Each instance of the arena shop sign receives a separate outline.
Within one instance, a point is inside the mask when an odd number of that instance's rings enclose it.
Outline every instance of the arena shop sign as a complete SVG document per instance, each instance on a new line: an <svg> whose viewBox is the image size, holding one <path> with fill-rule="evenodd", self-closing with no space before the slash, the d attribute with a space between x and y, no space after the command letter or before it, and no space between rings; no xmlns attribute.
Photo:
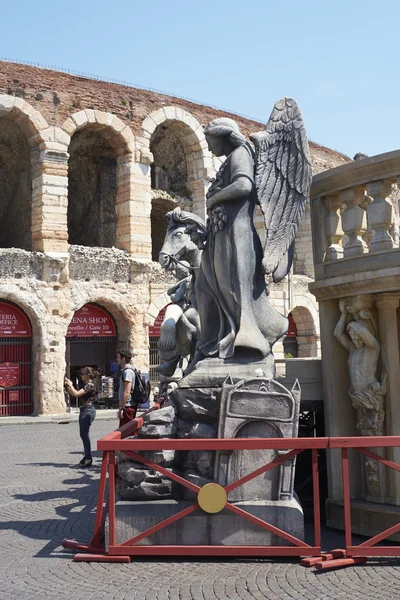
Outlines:
<svg viewBox="0 0 400 600"><path fill-rule="evenodd" d="M69 325L66 338L80 337L109 336L111 337L116 336L116 330L115 325L110 315L102 309L94 305L86 305L76 311Z"/></svg>
<svg viewBox="0 0 400 600"><path fill-rule="evenodd" d="M21 310L10 304L4 302L0 302L0 337L31 337L31 327L27 318Z"/></svg>

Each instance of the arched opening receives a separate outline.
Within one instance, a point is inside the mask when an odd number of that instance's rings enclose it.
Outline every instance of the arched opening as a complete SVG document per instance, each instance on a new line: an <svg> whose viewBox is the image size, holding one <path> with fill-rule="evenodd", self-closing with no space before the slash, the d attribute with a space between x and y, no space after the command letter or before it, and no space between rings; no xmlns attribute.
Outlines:
<svg viewBox="0 0 400 600"><path fill-rule="evenodd" d="M96 304L86 304L75 312L68 327L66 338L66 353L67 375L78 388L82 385L80 374L82 367L87 366L95 368L100 374L96 382L98 395L98 404L107 407L118 406L118 367L115 362L118 336L117 327L113 316L104 308ZM76 403L76 399L70 399L73 407Z"/></svg>
<svg viewBox="0 0 400 600"><path fill-rule="evenodd" d="M92 128L87 127L73 133L69 149L68 204L68 221L69 243L75 245L107 247L116 246L116 211L117 189L117 151L112 146L104 135Z"/></svg>
<svg viewBox="0 0 400 600"><path fill-rule="evenodd" d="M150 149L155 160L151 166L151 186L153 189L162 190L185 197L189 197L189 193L187 189L188 173L188 168L182 137L185 133L185 126L181 123L173 121L163 123L156 128L150 140Z"/></svg>
<svg viewBox="0 0 400 600"><path fill-rule="evenodd" d="M157 197L152 200L151 219L152 256L152 261L158 261L158 257L162 247L166 235L168 222L166 217L166 213L173 210L177 205L177 203L167 197Z"/></svg>
<svg viewBox="0 0 400 600"><path fill-rule="evenodd" d="M297 357L302 358L317 357L318 353L317 342L317 334L313 317L309 309L303 306L297 306L292 310L291 314L297 330L297 336L296 336L298 351Z"/></svg>
<svg viewBox="0 0 400 600"><path fill-rule="evenodd" d="M13 303L0 301L0 416L17 416L28 415L32 413L32 330L30 320L21 309Z"/></svg>
<svg viewBox="0 0 400 600"><path fill-rule="evenodd" d="M26 137L19 126L6 117L1 117L0 122L0 247L5 248L15 247L27 250L31 250L31 185L31 173L30 150Z"/></svg>
<svg viewBox="0 0 400 600"><path fill-rule="evenodd" d="M149 328L149 374L151 385L156 385L159 381L159 375L156 370L160 363L158 349L158 342L160 337L161 331L161 326L163 322L166 310L166 306L161 309L153 324Z"/></svg>
<svg viewBox="0 0 400 600"><path fill-rule="evenodd" d="M289 313L288 316L289 325L287 334L283 340L284 358L297 358L298 356L297 328L295 322L293 318L292 313Z"/></svg>

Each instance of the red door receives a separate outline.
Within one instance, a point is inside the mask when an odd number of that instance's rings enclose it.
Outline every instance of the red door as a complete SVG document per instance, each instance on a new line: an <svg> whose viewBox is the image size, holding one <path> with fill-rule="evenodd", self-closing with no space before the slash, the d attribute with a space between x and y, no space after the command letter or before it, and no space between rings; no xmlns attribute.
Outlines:
<svg viewBox="0 0 400 600"><path fill-rule="evenodd" d="M31 326L28 318L18 307L12 304L0 301L0 416L20 416L32 414L32 386L31 382L32 356L32 339Z"/></svg>

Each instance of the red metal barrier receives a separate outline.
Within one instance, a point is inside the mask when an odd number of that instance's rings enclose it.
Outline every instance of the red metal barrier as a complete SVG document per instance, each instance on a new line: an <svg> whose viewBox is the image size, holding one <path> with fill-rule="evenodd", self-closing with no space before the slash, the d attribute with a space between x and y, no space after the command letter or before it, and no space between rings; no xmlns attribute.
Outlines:
<svg viewBox="0 0 400 600"><path fill-rule="evenodd" d="M400 472L400 466L372 452L367 448L400 446L400 436L337 438L269 438L203 439L126 439L136 434L143 422L142 416L98 440L98 449L103 451L103 456L96 513L94 534L88 546L69 540L63 541L63 546L86 552L75 555L74 561L95 561L128 562L131 556L151 555L236 556L290 556L307 557L300 562L305 566L315 566L320 569L335 568L367 561L367 556L400 556L400 546L374 546L379 542L400 530L400 523L358 546L352 546L348 460L348 449L352 448ZM228 546L216 545L198 546L176 545L139 545L139 542L193 512L201 509L197 501L190 506L122 543L116 543L116 469L115 452L119 451L198 494L200 487L140 455L136 451L161 450L255 450L259 449L287 450L286 453L225 487L227 493L288 460L305 450L312 450L313 503L314 507L314 543L310 545L227 501L224 507L261 528L278 536L290 544L277 546L262 545L254 546ZM345 549L334 550L328 553L321 553L320 497L318 471L318 449L342 448L344 503ZM107 514L109 521L108 553L104 548L104 527ZM107 474L108 478L108 501L105 505ZM160 409L160 404L149 410Z"/></svg>

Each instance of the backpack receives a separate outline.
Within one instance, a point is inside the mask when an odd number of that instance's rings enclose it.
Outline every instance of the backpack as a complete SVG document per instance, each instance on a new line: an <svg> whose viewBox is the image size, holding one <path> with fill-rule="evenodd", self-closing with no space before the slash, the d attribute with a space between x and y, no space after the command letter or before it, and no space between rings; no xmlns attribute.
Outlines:
<svg viewBox="0 0 400 600"><path fill-rule="evenodd" d="M131 389L131 405L136 406L147 403L149 400L151 388L150 381L145 378L136 368L132 367L135 374L135 381L134 385ZM125 367L124 373L126 369L130 367Z"/></svg>

